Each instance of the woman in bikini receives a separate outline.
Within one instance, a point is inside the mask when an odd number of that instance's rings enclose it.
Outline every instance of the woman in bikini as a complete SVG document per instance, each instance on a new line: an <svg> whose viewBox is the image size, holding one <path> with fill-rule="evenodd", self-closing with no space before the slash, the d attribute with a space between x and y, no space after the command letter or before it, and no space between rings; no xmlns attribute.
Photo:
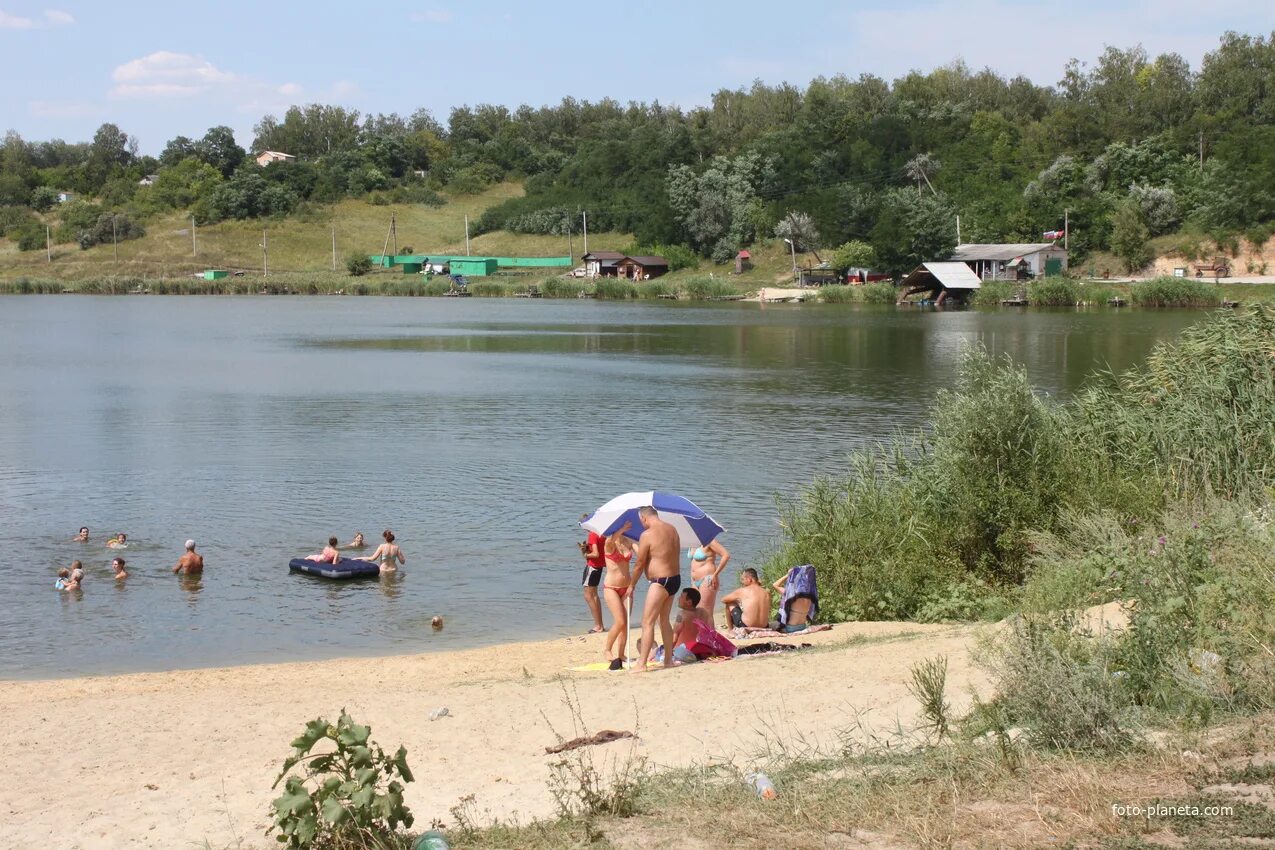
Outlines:
<svg viewBox="0 0 1275 850"><path fill-rule="evenodd" d="M395 537L391 530L386 529L382 535L384 541L366 560L378 563L382 574L396 572L398 564L405 564L405 559L400 548L395 542Z"/></svg>
<svg viewBox="0 0 1275 850"><path fill-rule="evenodd" d="M606 538L603 549L606 566L606 572L603 583L606 604L613 618L613 624L608 633L605 648L610 670L623 670L627 654L628 620L628 599L630 576L630 564L634 550L633 542L624 535L632 526L627 521L622 527ZM612 651L618 642L618 650Z"/></svg>
<svg viewBox="0 0 1275 850"><path fill-rule="evenodd" d="M714 540L708 544L692 551L691 573L692 585L698 589L701 597L700 607L708 611L711 618L720 588L720 576L731 556L728 550L718 541ZM702 551L703 559L699 558Z"/></svg>

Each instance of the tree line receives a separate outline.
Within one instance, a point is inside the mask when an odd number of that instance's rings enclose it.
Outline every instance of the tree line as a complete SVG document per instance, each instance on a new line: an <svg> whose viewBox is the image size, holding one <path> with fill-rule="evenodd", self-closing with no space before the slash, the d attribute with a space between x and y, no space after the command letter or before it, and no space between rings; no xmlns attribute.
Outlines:
<svg viewBox="0 0 1275 850"><path fill-rule="evenodd" d="M642 245L682 245L721 262L762 236L782 235L795 243L899 273L954 246L958 214L963 242L1034 242L1069 219L1073 254L1113 249L1133 268L1150 260L1148 240L1186 228L1220 239L1242 233L1262 242L1275 215L1275 38L1227 32L1196 70L1173 52L1152 57L1141 48L1108 48L1090 64L1072 60L1055 86L955 63L888 81L871 74L814 79L804 89L787 83L718 91L705 107L684 110L653 103L563 100L554 106L509 108L489 104L453 108L445 126L421 109L409 116L368 114L328 105L298 106L258 122L251 150L280 150L298 158L259 169L226 127L213 127L201 138L174 137L157 158L138 155L135 142L113 124L103 124L90 143L28 142L10 131L0 149L0 225L11 239L35 232L34 211L52 210L61 190L85 198L57 211L80 224L59 229L60 239L74 240L96 214L122 212L140 220L164 210L186 209L200 221L287 215L304 206L363 196L375 203L442 203L439 193L470 194L501 180L523 180L526 194L486 210L476 229L558 234L579 230L586 209L593 229L631 232Z"/></svg>

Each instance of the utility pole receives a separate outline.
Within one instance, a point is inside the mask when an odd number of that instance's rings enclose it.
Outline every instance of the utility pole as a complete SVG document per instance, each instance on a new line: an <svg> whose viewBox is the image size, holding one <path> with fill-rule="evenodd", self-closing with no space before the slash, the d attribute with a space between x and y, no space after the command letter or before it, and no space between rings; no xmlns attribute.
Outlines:
<svg viewBox="0 0 1275 850"><path fill-rule="evenodd" d="M1204 160L1204 135L1202 131L1199 132L1199 167L1202 171Z"/></svg>
<svg viewBox="0 0 1275 850"><path fill-rule="evenodd" d="M1065 208L1064 217L1064 250L1069 250L1069 208Z"/></svg>
<svg viewBox="0 0 1275 850"><path fill-rule="evenodd" d="M196 225L195 218L192 213L191 218L192 253L192 256L197 256L196 233Z"/></svg>
<svg viewBox="0 0 1275 850"><path fill-rule="evenodd" d="M396 213L392 212L391 225L391 231L393 242L393 254L396 258L398 254L396 224Z"/></svg>
<svg viewBox="0 0 1275 850"><path fill-rule="evenodd" d="M332 271L336 272L336 251L335 228L334 223L331 228L331 265Z"/></svg>
<svg viewBox="0 0 1275 850"><path fill-rule="evenodd" d="M263 236L261 246L263 249L263 277L268 276L268 240L266 228L263 228Z"/></svg>
<svg viewBox="0 0 1275 850"><path fill-rule="evenodd" d="M566 219L566 228L568 232L569 244L569 255L572 259L574 258L573 243L573 234L569 214Z"/></svg>
<svg viewBox="0 0 1275 850"><path fill-rule="evenodd" d="M51 234L49 225L46 224L46 250L48 261L51 265Z"/></svg>
<svg viewBox="0 0 1275 850"><path fill-rule="evenodd" d="M956 217L956 226L957 244L959 245L963 244L961 236L961 226L960 217L958 214Z"/></svg>
<svg viewBox="0 0 1275 850"><path fill-rule="evenodd" d="M118 245L116 221L117 215L116 213L112 213L112 223L113 245L114 261L115 265L118 265Z"/></svg>
<svg viewBox="0 0 1275 850"><path fill-rule="evenodd" d="M583 251L586 255L588 253L587 244L587 211L582 211L583 225Z"/></svg>
<svg viewBox="0 0 1275 850"><path fill-rule="evenodd" d="M465 234L465 244L466 256L470 256L469 228L468 227L468 217L466 214L464 218Z"/></svg>

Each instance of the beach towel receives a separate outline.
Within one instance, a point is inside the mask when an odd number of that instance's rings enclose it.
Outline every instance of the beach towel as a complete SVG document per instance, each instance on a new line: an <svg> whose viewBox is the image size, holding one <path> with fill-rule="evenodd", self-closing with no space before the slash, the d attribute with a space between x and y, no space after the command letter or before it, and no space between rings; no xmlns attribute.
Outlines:
<svg viewBox="0 0 1275 850"><path fill-rule="evenodd" d="M793 633L787 633L768 628L744 627L738 627L730 631L727 635L734 640L741 640L757 638L776 638L791 637L795 634L803 635L830 630L833 628L832 624L811 625L799 632Z"/></svg>
<svg viewBox="0 0 1275 850"><path fill-rule="evenodd" d="M734 657L737 651L733 643L722 634L702 621L696 620L697 633L695 639L687 643L687 649L697 657L702 659L715 656L726 657Z"/></svg>
<svg viewBox="0 0 1275 850"><path fill-rule="evenodd" d="M818 595L815 569L813 565L808 564L794 567L789 571L780 605L778 617L781 626L787 625L791 607L794 601L803 598L811 599L811 605L808 617L809 622L814 622L817 617L818 607Z"/></svg>

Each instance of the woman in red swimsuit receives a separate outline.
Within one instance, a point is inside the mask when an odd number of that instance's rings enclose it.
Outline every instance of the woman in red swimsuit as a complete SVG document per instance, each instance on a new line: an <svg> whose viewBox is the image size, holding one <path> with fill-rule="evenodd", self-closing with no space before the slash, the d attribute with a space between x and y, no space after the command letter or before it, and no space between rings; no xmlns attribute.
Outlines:
<svg viewBox="0 0 1275 850"><path fill-rule="evenodd" d="M632 525L626 522L621 528L606 538L603 549L607 569L604 579L605 600L613 619L613 624L608 633L605 648L605 655L610 664L609 670L623 670L627 656L628 614L627 597L630 580L630 563L634 550L632 541L624 535ZM613 648L617 643L619 647L613 653Z"/></svg>

